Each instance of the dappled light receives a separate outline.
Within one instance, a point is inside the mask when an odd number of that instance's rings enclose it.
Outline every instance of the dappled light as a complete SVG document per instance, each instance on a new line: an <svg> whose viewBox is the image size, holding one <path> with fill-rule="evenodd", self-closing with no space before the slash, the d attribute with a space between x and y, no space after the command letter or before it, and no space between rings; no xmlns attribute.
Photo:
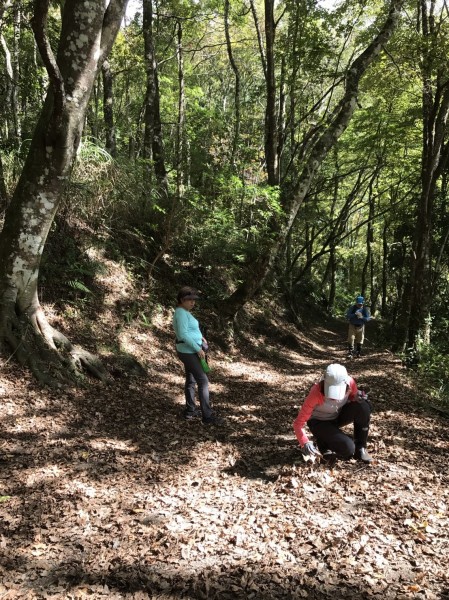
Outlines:
<svg viewBox="0 0 449 600"><path fill-rule="evenodd" d="M335 0L241 2L128 0L43 2L0 1L0 461L0 599L115 600L449 600L448 550L449 340L448 84L449 12L446 0L366 2Z"/></svg>
<svg viewBox="0 0 449 600"><path fill-rule="evenodd" d="M301 348L297 353L278 344L283 332L264 341L271 358L258 359L258 349L247 344L229 356L211 342L211 399L226 421L224 427L206 427L198 420L187 422L181 420L183 373L174 355L171 336L154 331L134 336L138 359L144 364L149 342L153 350L147 357L148 374L116 380L112 388L93 383L88 389L57 394L39 388L26 374L14 391L7 373L2 377L1 436L2 593L25 598L57 597L134 598L327 598L331 594L338 598L441 598L448 584L444 547L448 522L446 457L449 440L446 422L413 400L422 393L393 355L367 343L367 355L347 366L357 379L369 383L375 411L368 446L376 461L370 466L351 460L331 467L303 463L291 425L304 396L329 360L344 359L345 325L336 321L326 328L296 334Z"/></svg>

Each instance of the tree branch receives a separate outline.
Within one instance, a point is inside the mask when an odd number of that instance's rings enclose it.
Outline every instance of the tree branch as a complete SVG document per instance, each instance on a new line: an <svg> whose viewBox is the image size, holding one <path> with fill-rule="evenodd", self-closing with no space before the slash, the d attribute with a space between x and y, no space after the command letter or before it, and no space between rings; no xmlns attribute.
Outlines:
<svg viewBox="0 0 449 600"><path fill-rule="evenodd" d="M116 36L119 27L124 16L128 0L111 0L107 8L104 16L101 40L101 56L99 62L100 66L104 59L104 57L108 55Z"/></svg>
<svg viewBox="0 0 449 600"><path fill-rule="evenodd" d="M261 60L264 74L265 78L267 77L267 72L266 57L259 25L258 17L255 6L253 0L250 0L250 4L253 17L255 25L258 42Z"/></svg>
<svg viewBox="0 0 449 600"><path fill-rule="evenodd" d="M296 218L299 209L312 181L313 177L330 149L334 145L348 125L356 107L360 79L380 52L382 47L390 38L398 19L403 0L393 0L388 17L378 35L368 46L353 62L349 68L345 80L345 94L334 110L334 119L316 142L309 156L301 175L297 181L288 221L285 227L286 231L290 230Z"/></svg>
<svg viewBox="0 0 449 600"><path fill-rule="evenodd" d="M58 66L47 35L47 20L48 16L49 0L34 0L34 9L31 24L38 49L47 71L53 89L55 101L55 112L58 116L61 114L65 104L65 88L63 78Z"/></svg>

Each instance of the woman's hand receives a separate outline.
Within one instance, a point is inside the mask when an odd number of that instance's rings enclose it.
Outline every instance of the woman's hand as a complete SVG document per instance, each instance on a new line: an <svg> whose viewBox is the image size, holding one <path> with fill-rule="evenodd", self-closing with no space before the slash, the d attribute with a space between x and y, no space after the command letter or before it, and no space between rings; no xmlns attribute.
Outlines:
<svg viewBox="0 0 449 600"><path fill-rule="evenodd" d="M303 454L306 456L321 456L321 455L320 451L316 448L313 442L308 441L303 445L302 450Z"/></svg>
<svg viewBox="0 0 449 600"><path fill-rule="evenodd" d="M200 359L205 359L205 353L202 349L197 353Z"/></svg>

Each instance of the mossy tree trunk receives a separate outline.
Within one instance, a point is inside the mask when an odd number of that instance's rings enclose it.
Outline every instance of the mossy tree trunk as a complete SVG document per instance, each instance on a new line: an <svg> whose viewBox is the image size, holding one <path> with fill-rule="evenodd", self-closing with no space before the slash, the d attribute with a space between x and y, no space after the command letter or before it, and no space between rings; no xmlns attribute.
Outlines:
<svg viewBox="0 0 449 600"><path fill-rule="evenodd" d="M2 212L6 209L8 197L7 198L7 193L6 184L4 176L3 164L1 154L0 155L0 212Z"/></svg>
<svg viewBox="0 0 449 600"><path fill-rule="evenodd" d="M105 378L107 374L95 357L71 344L68 339L50 325L39 302L38 281L41 258L48 234L67 184L80 141L88 103L95 80L103 61L110 51L122 19L127 0L111 0L108 5L100 0L82 2L68 0L64 3L59 44L56 57L52 51L46 29L49 0L35 0L32 25L38 47L49 75L50 85L41 114L34 132L29 152L16 188L6 212L4 225L0 238L0 341L22 364L27 365L40 380L46 383L53 383L58 373L67 374L70 366L74 375L82 366L101 378Z"/></svg>

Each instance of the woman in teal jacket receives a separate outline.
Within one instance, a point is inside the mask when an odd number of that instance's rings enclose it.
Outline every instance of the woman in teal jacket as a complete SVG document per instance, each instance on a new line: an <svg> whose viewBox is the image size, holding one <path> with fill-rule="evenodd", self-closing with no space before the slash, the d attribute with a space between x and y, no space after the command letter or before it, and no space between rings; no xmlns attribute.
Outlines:
<svg viewBox="0 0 449 600"><path fill-rule="evenodd" d="M186 406L184 416L187 421L201 415L204 424L220 424L219 418L213 414L209 400L208 378L201 365L200 359L204 359L207 348L207 343L200 330L198 321L191 313L199 296L194 288L185 286L179 292L177 298L178 304L173 317L173 325L176 336L176 349L178 357L184 365L186 378L184 388L185 392ZM199 400L201 411L197 409L195 402L195 384L197 384Z"/></svg>

